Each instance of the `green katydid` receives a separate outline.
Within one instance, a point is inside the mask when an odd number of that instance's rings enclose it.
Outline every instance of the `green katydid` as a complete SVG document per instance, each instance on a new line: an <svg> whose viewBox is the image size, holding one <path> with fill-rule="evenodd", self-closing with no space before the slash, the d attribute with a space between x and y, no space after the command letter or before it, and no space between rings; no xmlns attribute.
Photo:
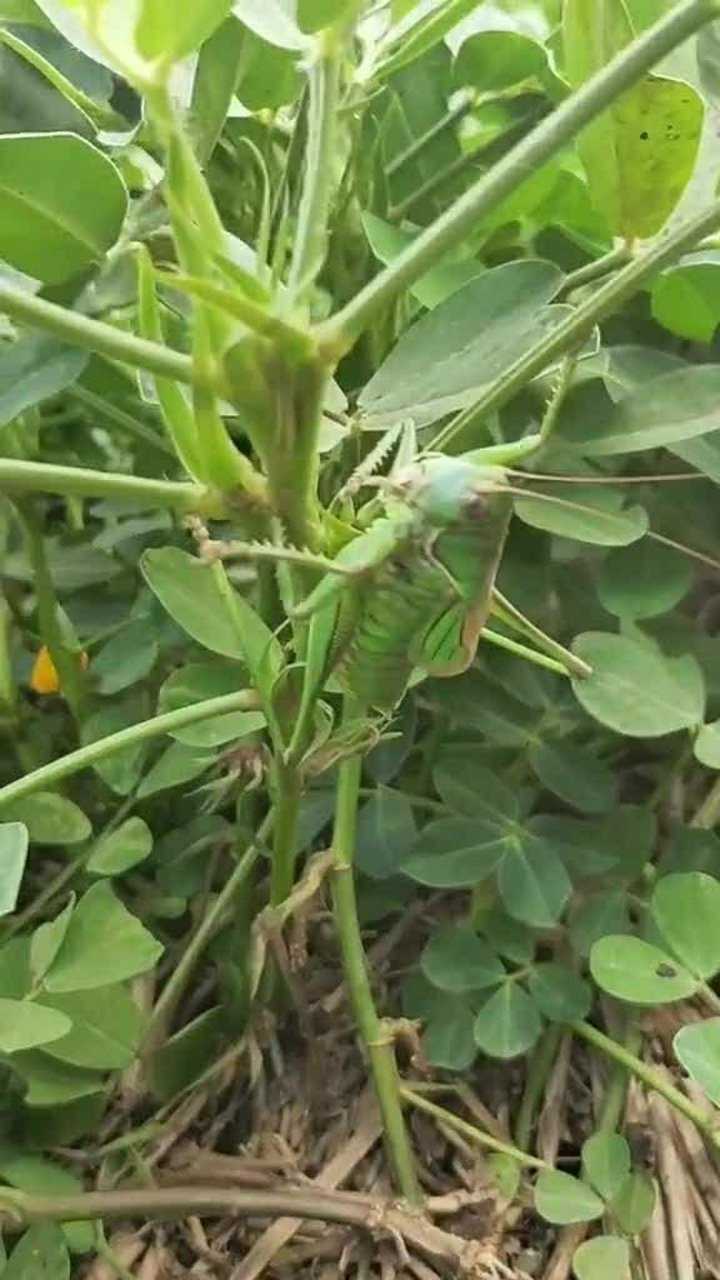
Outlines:
<svg viewBox="0 0 720 1280"><path fill-rule="evenodd" d="M541 441L537 435L510 445L495 446L460 456L434 455L407 464L407 450L402 450L388 480L381 481L383 514L345 544L333 559L275 545L231 544L235 554L286 561L324 572L319 584L292 611L297 622L308 621L303 689L287 760L297 762L307 748L316 700L330 674L362 705L390 713L402 697L416 669L437 678L462 673L473 661L481 635L544 665L580 677L591 674L586 665L530 622L494 588L512 513L513 496L528 494L516 486L510 466L536 450ZM491 613L532 647L484 629ZM549 500L574 510L585 508L555 496ZM600 483L616 482L618 477L595 477Z"/></svg>

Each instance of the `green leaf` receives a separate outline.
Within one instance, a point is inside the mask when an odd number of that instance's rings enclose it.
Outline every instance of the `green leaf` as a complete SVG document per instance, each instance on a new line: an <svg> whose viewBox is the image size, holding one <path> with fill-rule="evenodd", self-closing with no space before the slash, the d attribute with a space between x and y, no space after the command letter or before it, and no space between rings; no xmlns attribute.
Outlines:
<svg viewBox="0 0 720 1280"><path fill-rule="evenodd" d="M86 865L87 870L97 875L110 876L119 875L143 861L150 855L153 845L152 831L140 817L130 817L108 835L100 839L95 846Z"/></svg>
<svg viewBox="0 0 720 1280"><path fill-rule="evenodd" d="M414 297L425 307L432 310L487 269L481 261L471 257L449 255L409 287ZM362 214L362 223L373 253L380 262L388 266L420 233L411 233L365 210Z"/></svg>
<svg viewBox="0 0 720 1280"><path fill-rule="evenodd" d="M55 1059L83 1068L102 1070L123 1070L133 1061L139 1041L143 1023L142 1014L125 988L119 984L90 991L75 991L55 994L45 993L42 998L47 1006L67 1016L72 1025L68 1033L45 1047L45 1052Z"/></svg>
<svg viewBox="0 0 720 1280"><path fill-rule="evenodd" d="M507 976L503 964L492 950L470 927L447 926L438 930L433 934L422 953L421 966L423 972L430 982L443 990L455 992L478 990L495 985Z"/></svg>
<svg viewBox="0 0 720 1280"><path fill-rule="evenodd" d="M10 422L20 414L65 390L80 377L89 360L89 354L77 348L69 347L58 340L44 335L25 335L0 350L0 426Z"/></svg>
<svg viewBox="0 0 720 1280"><path fill-rule="evenodd" d="M254 609L228 583L226 592L222 586L224 572L219 564L211 566L177 548L167 547L148 551L142 557L141 568L148 584L170 615L185 631L206 648L229 657L243 660L260 691L268 693L283 664L282 651L278 641Z"/></svg>
<svg viewBox="0 0 720 1280"><path fill-rule="evenodd" d="M674 1050L680 1062L694 1080L698 1082L713 1102L720 1106L720 1016L707 1020L686 1025L677 1032L673 1042Z"/></svg>
<svg viewBox="0 0 720 1280"><path fill-rule="evenodd" d="M486 878L494 871L507 849L507 838L499 835L497 827L479 820L441 819L427 825L421 832L410 856L403 860L402 869L404 873L420 883L439 888L452 888L469 887Z"/></svg>
<svg viewBox="0 0 720 1280"><path fill-rule="evenodd" d="M372 798L359 810L356 840L356 863L363 873L376 879L384 879L397 873L416 839L417 831L412 805L408 797L401 793L379 785Z"/></svg>
<svg viewBox="0 0 720 1280"><path fill-rule="evenodd" d="M0 826L0 915L5 915L15 910L26 861L29 839L27 827L21 822L3 822Z"/></svg>
<svg viewBox="0 0 720 1280"><path fill-rule="evenodd" d="M720 320L720 254L715 250L688 255L676 266L662 273L654 282L651 296L653 317L670 332L691 341L710 343Z"/></svg>
<svg viewBox="0 0 720 1280"><path fill-rule="evenodd" d="M67 1169L44 1157L3 1144L0 1148L0 1178L10 1185L31 1195L52 1196L77 1195L84 1190L82 1180ZM64 1222L61 1227L62 1233L73 1252L86 1253L92 1248L95 1241L95 1225L92 1221Z"/></svg>
<svg viewBox="0 0 720 1280"><path fill-rule="evenodd" d="M512 917L534 927L543 928L553 926L562 914L571 892L571 884L563 863L549 842L531 837L524 840L513 840L499 868L498 883L504 906Z"/></svg>
<svg viewBox="0 0 720 1280"><path fill-rule="evenodd" d="M616 803L616 781L612 770L594 753L576 743L566 742L540 742L532 746L529 755L531 765L544 787L581 812L590 813L605 813Z"/></svg>
<svg viewBox="0 0 720 1280"><path fill-rule="evenodd" d="M28 1001L0 999L0 1052L11 1054L46 1044L63 1036L70 1031L71 1025L70 1019L63 1014L45 1006Z"/></svg>
<svg viewBox="0 0 720 1280"><path fill-rule="evenodd" d="M442 1007L436 1011L426 1026L422 1039L423 1054L430 1064L443 1070L464 1071L468 1069L478 1054L474 1036L474 1013L470 1005L458 998L446 997Z"/></svg>
<svg viewBox="0 0 720 1280"><path fill-rule="evenodd" d="M653 646L625 636L596 632L588 632L576 638L572 646L573 651L594 669L590 678L573 680L573 688L580 703L588 713L603 724L629 737L658 737L683 729L692 728L703 722L704 692L702 674L696 660L690 654L680 658L666 658Z"/></svg>
<svg viewBox="0 0 720 1280"><path fill-rule="evenodd" d="M255 31L241 28L243 36L237 97L249 111L274 110L295 100L301 84L298 68L297 52L294 47L289 49L260 37Z"/></svg>
<svg viewBox="0 0 720 1280"><path fill-rule="evenodd" d="M195 778L207 770L216 758L216 753L199 748L187 746L177 741L172 743L153 765L143 779L137 791L138 799L146 798Z"/></svg>
<svg viewBox="0 0 720 1280"><path fill-rule="evenodd" d="M548 962L534 967L530 976L528 985L531 996L544 1016L550 1021L567 1022L585 1018L589 1012L592 1004L592 995L589 985L575 973L558 963Z"/></svg>
<svg viewBox="0 0 720 1280"><path fill-rule="evenodd" d="M167 0L142 0L140 12L135 34L138 48L145 58L170 63L178 61L197 50L229 14L232 7L232 0L196 0L179 8L167 5Z"/></svg>
<svg viewBox="0 0 720 1280"><path fill-rule="evenodd" d="M720 881L696 870L683 874L665 875L656 884L651 901L652 915L666 942L691 973L702 979L710 979L720 968Z"/></svg>
<svg viewBox="0 0 720 1280"><path fill-rule="evenodd" d="M630 240L649 237L660 229L676 205L692 173L700 140L704 108L698 94L687 83L648 75L621 95L579 134L578 145L594 204L603 214L614 235ZM634 32L625 5L603 0L568 0L563 10L563 40L566 74L572 86L577 87L607 65L611 58L633 39Z"/></svg>
<svg viewBox="0 0 720 1280"><path fill-rule="evenodd" d="M720 769L720 719L702 726L694 742L694 754L699 762L712 769Z"/></svg>
<svg viewBox="0 0 720 1280"><path fill-rule="evenodd" d="M629 1236L638 1236L646 1229L652 1217L655 1208L656 1192L653 1180L649 1173L643 1170L637 1170L630 1173L623 1183L609 1206L619 1229Z"/></svg>
<svg viewBox="0 0 720 1280"><path fill-rule="evenodd" d="M573 1257L573 1270L577 1280L607 1280L609 1276L614 1280L630 1280L630 1246L627 1240L620 1237L603 1235L595 1237L579 1246Z"/></svg>
<svg viewBox="0 0 720 1280"><path fill-rule="evenodd" d="M299 27L303 32L312 33L332 24L339 22L352 10L355 0L297 0L297 19Z"/></svg>
<svg viewBox="0 0 720 1280"><path fill-rule="evenodd" d="M194 1082L217 1059L224 1040L224 1023L223 1010L217 1006L207 1010L184 1026L164 1043L152 1056L149 1071L149 1083L156 1098L162 1102L168 1102Z"/></svg>
<svg viewBox="0 0 720 1280"><path fill-rule="evenodd" d="M601 603L609 612L626 619L639 619L655 617L669 611L688 593L693 581L693 570L687 559L674 550L645 538L626 550L609 554L601 569L598 582L598 595Z"/></svg>
<svg viewBox="0 0 720 1280"><path fill-rule="evenodd" d="M603 1201L599 1197L587 1184L568 1174L552 1170L541 1170L535 1188L534 1199L536 1211L547 1221L556 1225L564 1225L593 1221L601 1217L604 1211Z"/></svg>
<svg viewBox="0 0 720 1280"><path fill-rule="evenodd" d="M76 894L72 893L66 906L54 919L39 926L32 935L30 946L30 971L35 982L41 982L53 962L65 937L76 902Z"/></svg>
<svg viewBox="0 0 720 1280"><path fill-rule="evenodd" d="M602 989L615 998L642 1005L651 1005L669 1003L692 996L697 989L698 980L665 952L637 937L608 935L594 944L590 953L590 967L593 978Z"/></svg>
<svg viewBox="0 0 720 1280"><path fill-rule="evenodd" d="M720 365L709 364L687 366L672 370L638 387L612 408L601 423L594 423L592 436L581 441L582 452L588 456L609 456L668 446L720 429Z"/></svg>
<svg viewBox="0 0 720 1280"><path fill-rule="evenodd" d="M281 48L297 50L307 47L307 37L302 34L288 11L289 7L283 0L266 0L262 6L257 5L257 0L234 0L233 11L238 18L263 39Z"/></svg>
<svg viewBox="0 0 720 1280"><path fill-rule="evenodd" d="M51 1108L64 1106L77 1100L105 1092L105 1082L102 1075L58 1062L40 1050L31 1050L13 1055L12 1066L27 1086L22 1100L26 1107Z"/></svg>
<svg viewBox="0 0 720 1280"><path fill-rule="evenodd" d="M564 317L564 309L548 305L562 283L562 273L552 263L530 260L508 264L484 272L412 326L405 333L362 392L359 404L365 415L374 420L410 415L419 427L477 400L481 389L500 375Z"/></svg>
<svg viewBox="0 0 720 1280"><path fill-rule="evenodd" d="M572 912L569 924L569 934L572 945L578 955L584 958L588 956L594 943L608 934L631 933L631 927L627 897L625 889L615 889L597 893L588 897Z"/></svg>
<svg viewBox="0 0 720 1280"><path fill-rule="evenodd" d="M193 663L173 671L161 688L158 700L158 712L163 713L182 708L204 700L236 692L241 679L237 667L215 663ZM263 728L266 722L262 712L245 712L239 711L216 717L174 732L172 736L187 746L208 749L241 739Z"/></svg>
<svg viewBox="0 0 720 1280"><path fill-rule="evenodd" d="M542 1029L542 1023L536 1005L517 983L508 980L490 998L477 1015L474 1026L475 1041L479 1048L490 1057L501 1059L514 1058L527 1051L537 1041Z"/></svg>
<svg viewBox="0 0 720 1280"><path fill-rule="evenodd" d="M645 510L637 505L625 506L626 494L614 489L578 485L572 487L572 497L568 497L568 485L548 485L541 494L515 498L515 513L525 524L559 536L603 546L625 546L639 539L648 531L648 519ZM558 504L548 499L560 499Z"/></svg>
<svg viewBox="0 0 720 1280"><path fill-rule="evenodd" d="M93 660L92 675L97 691L106 696L112 695L144 680L149 674L156 662L159 651L158 641L151 626L144 620L138 620L125 627L103 645Z"/></svg>
<svg viewBox="0 0 720 1280"><path fill-rule="evenodd" d="M0 255L13 267L48 284L57 284L100 262L117 240L127 211L127 192L117 169L103 153L79 136L59 134L0 136Z"/></svg>
<svg viewBox="0 0 720 1280"><path fill-rule="evenodd" d="M106 986L147 971L154 966L164 948L122 904L107 881L100 881L89 889L80 900L72 916L62 945L45 979L45 987L52 992L69 992Z"/></svg>
<svg viewBox="0 0 720 1280"><path fill-rule="evenodd" d="M136 745L127 747L100 761L93 766L95 771L111 789L118 794L126 796L133 790L142 772L144 758L147 752L147 743L139 741ZM84 745L129 727L143 717L134 713L133 708L113 705L104 707L99 711L89 716L82 725L82 740Z"/></svg>
<svg viewBox="0 0 720 1280"><path fill-rule="evenodd" d="M496 774L489 769L480 767L467 749L446 750L433 772L433 782L441 798L448 807L459 816L491 820L501 826L508 820L512 821L518 817L519 807L517 794Z"/></svg>
<svg viewBox="0 0 720 1280"><path fill-rule="evenodd" d="M3 1280L70 1280L70 1257L61 1228L54 1222L39 1222L30 1227L24 1234L16 1245L7 1263L2 1272Z"/></svg>
<svg viewBox="0 0 720 1280"><path fill-rule="evenodd" d="M607 1201L613 1198L627 1178L631 1169L631 1153L628 1143L620 1134L607 1132L597 1132L583 1144L582 1151L583 1178Z"/></svg>
<svg viewBox="0 0 720 1280"><path fill-rule="evenodd" d="M16 823L24 824L27 829L30 842L51 845L64 845L80 843L88 838L92 832L90 822L80 808L67 798L52 792L41 791L17 801L12 801L3 807L3 817Z"/></svg>
<svg viewBox="0 0 720 1280"><path fill-rule="evenodd" d="M456 56L453 71L454 83L459 87L470 85L481 92L497 92L539 75L547 68L547 56L542 45L522 34L510 30L497 31L487 30L471 36L463 42Z"/></svg>

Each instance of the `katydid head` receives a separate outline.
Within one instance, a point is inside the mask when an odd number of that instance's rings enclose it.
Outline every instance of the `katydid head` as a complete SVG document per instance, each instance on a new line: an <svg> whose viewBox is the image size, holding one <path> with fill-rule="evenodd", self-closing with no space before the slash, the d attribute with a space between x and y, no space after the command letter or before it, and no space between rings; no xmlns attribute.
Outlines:
<svg viewBox="0 0 720 1280"><path fill-rule="evenodd" d="M419 461L397 474L392 485L393 491L418 513L422 519L436 529L481 520L488 510L490 495L503 494L507 487L506 471L500 466L478 466L461 457L436 455Z"/></svg>

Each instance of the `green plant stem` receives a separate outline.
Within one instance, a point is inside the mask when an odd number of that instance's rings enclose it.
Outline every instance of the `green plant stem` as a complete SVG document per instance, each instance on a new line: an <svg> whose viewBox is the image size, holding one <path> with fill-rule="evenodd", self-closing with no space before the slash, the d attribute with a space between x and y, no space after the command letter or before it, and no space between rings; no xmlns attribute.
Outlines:
<svg viewBox="0 0 720 1280"><path fill-rule="evenodd" d="M551 1024L546 1029L532 1054L528 1064L524 1090L515 1126L515 1139L518 1147L525 1152L529 1148L535 1117L562 1039L563 1029L556 1024Z"/></svg>
<svg viewBox="0 0 720 1280"><path fill-rule="evenodd" d="M692 818L690 825L697 828L708 829L714 828L720 821L720 779L716 779L713 783L708 793Z"/></svg>
<svg viewBox="0 0 720 1280"><path fill-rule="evenodd" d="M645 1063L632 1051L587 1022L575 1021L568 1025L574 1034L583 1039L619 1064L643 1083L648 1088L660 1094L677 1110L686 1116L703 1136L716 1153L720 1155L720 1129L713 1123L713 1119L689 1099L659 1072Z"/></svg>
<svg viewBox="0 0 720 1280"><path fill-rule="evenodd" d="M188 942L184 945L182 953L154 1007L146 1028L143 1043L143 1054L151 1053L164 1041L176 1010L191 977L203 953L241 890L260 855L265 841L272 827L273 817L269 813L258 830L256 839L245 851L220 892L214 900Z"/></svg>
<svg viewBox="0 0 720 1280"><path fill-rule="evenodd" d="M95 741L41 767L25 777L10 783L0 789L0 806L54 785L68 777L126 748L197 722L234 711L260 709L260 699L254 690L242 690L233 693L202 701L149 719Z"/></svg>
<svg viewBox="0 0 720 1280"><path fill-rule="evenodd" d="M361 756L353 756L343 762L339 771L333 844L335 863L331 875L334 917L342 955L345 978L358 1031L367 1051L382 1116L387 1149L399 1190L410 1203L422 1204L422 1195L417 1176L414 1157L403 1117L392 1035L376 1012L358 918L354 878L354 862L358 800L362 763ZM354 700L348 697L344 701L344 723L358 716L359 710Z"/></svg>
<svg viewBox="0 0 720 1280"><path fill-rule="evenodd" d="M294 884L297 855L297 826L303 787L301 774L297 768L278 759L274 771L274 811L275 815L270 898L271 905L277 906L287 898Z"/></svg>
<svg viewBox="0 0 720 1280"><path fill-rule="evenodd" d="M600 257L569 273L564 280L561 290L560 296L565 297L570 295L576 290L626 265L632 258L632 251L628 245L623 243Z"/></svg>
<svg viewBox="0 0 720 1280"><path fill-rule="evenodd" d="M403 1083L400 1088L400 1095L403 1100L463 1135L479 1146L510 1157L525 1167L544 1170L553 1168L548 1163L511 1144L502 1141L484 1132L447 1109L432 1102Z"/></svg>
<svg viewBox="0 0 720 1280"><path fill-rule="evenodd" d="M7 493L21 493L42 492L68 496L103 498L139 506L169 509L182 513L196 513L220 519L226 514L222 499L215 491L199 485L150 479L117 473L96 471L79 467L69 467L41 462L30 462L0 457L0 490Z"/></svg>
<svg viewBox="0 0 720 1280"><path fill-rule="evenodd" d="M328 221L335 173L335 153L340 70L343 37L338 30L329 27L317 38L315 54L309 73L309 102L303 186L298 216L298 222L288 280L289 297L296 306L314 281L323 264L325 253Z"/></svg>
<svg viewBox="0 0 720 1280"><path fill-rule="evenodd" d="M390 161L385 170L385 176L388 181L399 172L403 166L413 160L442 133L463 118L474 106L476 99L476 90L467 89L462 91L454 107L450 109L431 127L412 142L409 146Z"/></svg>
<svg viewBox="0 0 720 1280"><path fill-rule="evenodd" d="M603 1132L614 1132L619 1128L625 1106L629 1081L629 1074L619 1062L612 1063L610 1078L606 1089L598 1122L598 1129ZM635 1025L631 1023L628 1027L623 1038L624 1047L630 1053L637 1056L641 1050L643 1036L641 1030Z"/></svg>
<svg viewBox="0 0 720 1280"><path fill-rule="evenodd" d="M626 267L611 278L579 306L544 339L525 353L488 387L480 399L460 414L436 435L428 447L439 450L462 431L471 430L491 413L500 408L555 359L584 341L596 325L636 293L660 270L674 261L686 250L694 246L707 230L720 224L720 200L716 200L698 216L684 223L674 232L655 241L647 251L633 259Z"/></svg>
<svg viewBox="0 0 720 1280"><path fill-rule="evenodd" d="M169 377L186 384L193 381L193 363L190 357L153 342L142 339L102 322L62 307L0 282L0 310L16 321L55 335L69 344L95 352L137 368Z"/></svg>
<svg viewBox="0 0 720 1280"><path fill-rule="evenodd" d="M68 647L60 622L57 597L47 558L44 534L39 517L30 501L17 502L15 507L24 531L28 557L33 573L33 580L40 634L57 672L61 690L76 722L81 723L86 703L86 684L79 653Z"/></svg>
<svg viewBox="0 0 720 1280"><path fill-rule="evenodd" d="M318 339L338 356L346 352L377 313L434 265L443 254L457 246L484 218L593 119L672 50L720 12L717 0L685 0L618 54L607 65L561 105L460 198L333 317L318 328Z"/></svg>

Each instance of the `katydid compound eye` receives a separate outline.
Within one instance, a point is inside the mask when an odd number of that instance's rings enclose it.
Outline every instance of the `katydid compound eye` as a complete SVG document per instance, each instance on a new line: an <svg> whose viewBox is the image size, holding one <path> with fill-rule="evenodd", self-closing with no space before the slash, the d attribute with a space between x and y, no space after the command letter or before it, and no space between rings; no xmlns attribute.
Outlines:
<svg viewBox="0 0 720 1280"><path fill-rule="evenodd" d="M470 520L481 520L486 516L488 507L486 494L472 494L463 504L463 515Z"/></svg>

